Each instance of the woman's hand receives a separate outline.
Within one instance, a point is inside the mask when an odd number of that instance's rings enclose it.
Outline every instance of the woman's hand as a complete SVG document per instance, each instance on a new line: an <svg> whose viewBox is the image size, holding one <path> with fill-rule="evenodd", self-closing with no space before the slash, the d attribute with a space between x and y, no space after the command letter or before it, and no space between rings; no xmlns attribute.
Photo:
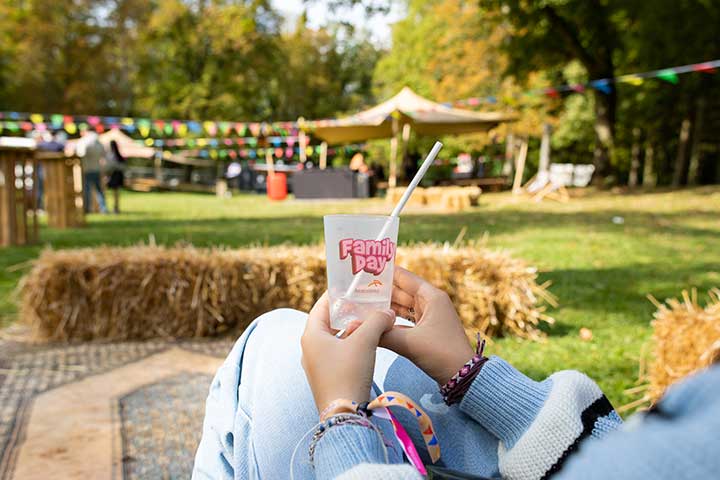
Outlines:
<svg viewBox="0 0 720 480"><path fill-rule="evenodd" d="M436 288L423 279L400 267L395 266L392 306L399 316L416 321L415 327L406 327L396 326L382 336L380 346L387 348L409 359L442 386L475 354L473 350L460 320L450 299L446 293Z"/></svg>
<svg viewBox="0 0 720 480"><path fill-rule="evenodd" d="M302 353L302 364L313 393L318 412L322 412L331 402L339 398L361 402L368 401L373 377L376 351L381 335L393 326L396 314L390 310L377 312L355 327L350 335L343 339L336 338L330 326L328 296L326 292L316 303L310 313L304 334L301 339Z"/></svg>

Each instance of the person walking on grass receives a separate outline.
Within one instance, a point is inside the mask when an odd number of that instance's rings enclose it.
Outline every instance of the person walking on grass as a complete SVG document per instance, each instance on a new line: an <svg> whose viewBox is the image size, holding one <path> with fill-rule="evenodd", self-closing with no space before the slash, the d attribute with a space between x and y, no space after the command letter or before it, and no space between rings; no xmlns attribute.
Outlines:
<svg viewBox="0 0 720 480"><path fill-rule="evenodd" d="M560 371L541 381L531 379L497 356L485 357L481 348L473 350L449 296L409 271L396 267L391 310L379 312L348 328L349 333L339 339L330 327L328 294L319 299L309 314L287 309L276 310L259 317L246 329L213 379L207 400L202 438L195 459L193 479L332 479L351 480L382 479L397 480L444 479L577 480L600 479L716 479L720 468L720 365L716 364L670 388L665 397L649 411L624 424L594 381L578 371ZM405 431L403 436L374 404L394 406L390 409ZM414 322L414 327L397 326L395 313ZM407 459L420 459L415 468Z"/></svg>
<svg viewBox="0 0 720 480"><path fill-rule="evenodd" d="M77 153L81 160L83 175L83 200L85 213L90 213L91 201L91 189L94 189L101 213L107 213L107 209L104 195L101 183L101 177L102 171L105 161L105 149L98 139L97 133L85 130L82 135L77 147Z"/></svg>
<svg viewBox="0 0 720 480"><path fill-rule="evenodd" d="M111 140L110 145L110 150L108 158L107 169L109 172L109 177L107 187L113 191L114 209L115 215L120 213L119 201L120 197L120 190L124 185L124 171L126 167L126 161L119 150L118 144L115 140Z"/></svg>

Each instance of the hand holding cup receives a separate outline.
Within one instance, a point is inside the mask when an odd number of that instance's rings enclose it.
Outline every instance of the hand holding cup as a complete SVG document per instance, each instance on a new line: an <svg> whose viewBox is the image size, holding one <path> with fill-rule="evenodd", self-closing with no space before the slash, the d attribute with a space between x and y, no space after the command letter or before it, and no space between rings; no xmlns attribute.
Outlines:
<svg viewBox="0 0 720 480"><path fill-rule="evenodd" d="M403 268L395 266L392 297L392 308L397 314L414 322L414 327L401 326L397 325L383 334L380 340L380 346L387 348L409 359L442 386L473 356L474 352L453 304L448 295L425 280Z"/></svg>

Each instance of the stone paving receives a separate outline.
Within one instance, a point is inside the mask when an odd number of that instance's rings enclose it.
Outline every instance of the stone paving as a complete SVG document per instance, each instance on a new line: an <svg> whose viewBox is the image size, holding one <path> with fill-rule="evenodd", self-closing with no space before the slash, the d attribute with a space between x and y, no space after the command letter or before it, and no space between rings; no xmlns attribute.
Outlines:
<svg viewBox="0 0 720 480"><path fill-rule="evenodd" d="M33 402L40 395L100 374L105 374L175 348L220 360L225 356L232 346L234 339L130 342L37 346L0 340L0 479L13 478L19 450L32 439L26 438L26 424L33 408ZM190 368L184 373L182 365L176 365L181 373L144 386L117 399L121 419L122 453L122 478L187 478L201 430L204 401L212 374L195 372Z"/></svg>
<svg viewBox="0 0 720 480"><path fill-rule="evenodd" d="M210 375L183 373L139 390L120 399L120 415L122 424L123 478L127 480L144 479L187 479L193 467L193 454L197 446L204 413L204 404L208 386L213 379Z"/></svg>

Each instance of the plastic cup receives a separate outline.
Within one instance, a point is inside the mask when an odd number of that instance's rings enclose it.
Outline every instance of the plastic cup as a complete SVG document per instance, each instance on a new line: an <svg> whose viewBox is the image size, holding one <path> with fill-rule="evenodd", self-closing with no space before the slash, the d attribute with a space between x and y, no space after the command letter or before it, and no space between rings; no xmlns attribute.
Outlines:
<svg viewBox="0 0 720 480"><path fill-rule="evenodd" d="M373 312L390 308L391 302L395 256L399 224L399 217L373 215L326 215L324 219L324 225L327 265L328 290L329 294L331 327L338 330L345 328L350 321L365 319Z"/></svg>

